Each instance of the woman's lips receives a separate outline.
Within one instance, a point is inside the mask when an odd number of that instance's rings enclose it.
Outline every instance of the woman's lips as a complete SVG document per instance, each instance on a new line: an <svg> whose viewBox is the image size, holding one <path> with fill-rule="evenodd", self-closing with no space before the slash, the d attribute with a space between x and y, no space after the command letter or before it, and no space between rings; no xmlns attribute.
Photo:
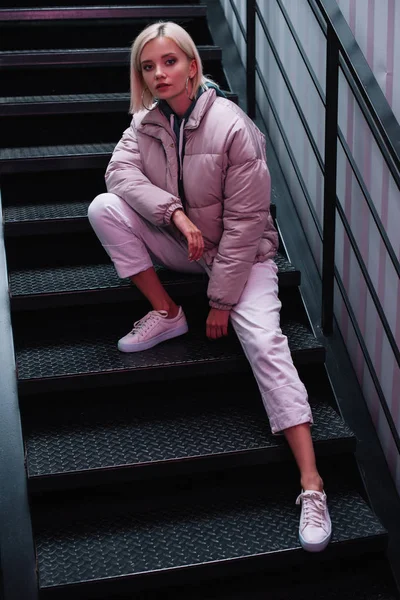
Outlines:
<svg viewBox="0 0 400 600"><path fill-rule="evenodd" d="M169 87L169 84L159 84L156 86L156 90L160 90L165 89Z"/></svg>

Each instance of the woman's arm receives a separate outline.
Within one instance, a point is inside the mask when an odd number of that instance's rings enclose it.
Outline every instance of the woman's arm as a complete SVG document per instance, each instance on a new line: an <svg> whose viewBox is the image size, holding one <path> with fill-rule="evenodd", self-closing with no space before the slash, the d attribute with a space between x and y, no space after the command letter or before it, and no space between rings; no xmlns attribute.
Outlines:
<svg viewBox="0 0 400 600"><path fill-rule="evenodd" d="M108 192L114 193L127 202L132 208L149 221L158 226L165 226L170 224L171 217L175 210L183 208L179 198L154 185L144 174L136 132L132 121L132 126L125 130L121 139L115 148L109 164L106 171L105 178Z"/></svg>
<svg viewBox="0 0 400 600"><path fill-rule="evenodd" d="M243 124L234 134L228 153L228 161L224 189L223 233L213 265L208 288L208 295L211 307L219 309L229 309L237 303L243 290L255 260L260 241L267 224L270 205L270 193L271 187L269 171L265 159L265 151L262 145L262 136Z"/></svg>

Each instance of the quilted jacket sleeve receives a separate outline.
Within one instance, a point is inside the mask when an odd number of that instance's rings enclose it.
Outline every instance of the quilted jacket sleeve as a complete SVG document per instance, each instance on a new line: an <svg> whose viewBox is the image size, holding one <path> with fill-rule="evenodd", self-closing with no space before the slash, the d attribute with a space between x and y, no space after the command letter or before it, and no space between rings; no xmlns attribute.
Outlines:
<svg viewBox="0 0 400 600"><path fill-rule="evenodd" d="M213 265L208 288L208 295L211 306L220 309L229 309L237 303L241 295L256 257L260 241L267 224L270 205L270 192L271 188L270 177L265 158L264 139L261 133L245 123L241 122L232 133L228 151L228 159L224 189L223 225L224 230Z"/></svg>
<svg viewBox="0 0 400 600"><path fill-rule="evenodd" d="M134 125L133 120L131 126L125 130L121 139L115 148L105 175L106 184L108 192L116 194L128 203L136 212L155 225L160 226L169 226L172 214L177 208L182 208L182 204L179 198L153 184L144 174L137 136Z"/></svg>

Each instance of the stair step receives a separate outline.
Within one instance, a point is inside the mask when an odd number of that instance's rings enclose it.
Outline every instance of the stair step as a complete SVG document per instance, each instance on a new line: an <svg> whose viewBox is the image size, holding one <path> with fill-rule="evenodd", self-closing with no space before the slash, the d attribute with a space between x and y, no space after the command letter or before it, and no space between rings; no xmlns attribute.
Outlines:
<svg viewBox="0 0 400 600"><path fill-rule="evenodd" d="M122 385L135 382L169 380L179 377L199 376L242 371L247 372L250 368L233 331L227 338L216 341L209 341L205 335L205 319L200 319L198 315L191 315L185 308L190 330L188 334L168 341L142 353L125 354L117 351L117 340L127 332L128 318L121 310L110 313L91 318L87 314L84 319L54 316L54 321L48 316L45 324L41 318L38 323L33 323L30 315L14 326L19 390L21 395L49 391L106 385ZM293 359L297 365L308 363L322 363L325 359L325 350L305 325L292 321L282 323L282 331L287 336Z"/></svg>
<svg viewBox="0 0 400 600"><path fill-rule="evenodd" d="M3 0L2 8L8 8L13 9L17 8L38 7L38 0ZM82 0L46 0L46 7L54 7L58 6L63 7L69 6L74 7L82 7ZM200 0L176 0L170 1L172 0L147 0L146 4L154 4L158 5L165 4L169 5L172 4L176 5L179 4L198 4ZM96 6L109 5L110 0L84 0L84 5L89 6L93 5ZM131 0L118 0L118 4L119 6L127 4L130 5L136 3Z"/></svg>
<svg viewBox="0 0 400 600"><path fill-rule="evenodd" d="M295 504L298 486L246 485L241 489L225 483L204 489L179 490L178 494L149 500L142 504L136 503L137 487L119 497L111 491L102 495L100 491L80 497L76 504L67 498L59 506L43 502L39 512L33 515L41 597L108 598L115 592L135 593L148 586L174 585L209 578L225 578L248 572L271 570L280 567L290 571L290 565L302 563L311 558L324 561L340 556L363 554L383 550L387 541L387 533L361 496L348 485L329 484L329 505L333 528L332 541L321 557L308 555L299 547L298 536L299 509Z"/></svg>
<svg viewBox="0 0 400 600"><path fill-rule="evenodd" d="M85 39L86 48L68 48L68 40L53 39L54 49L46 39L47 33L43 32L41 36L47 49L31 49L40 43L37 39L31 41L31 48L27 40L26 45L30 50L14 49L0 52L0 67L2 71L2 85L0 89L0 95L11 97L6 103L12 102L13 97L76 95L111 94L120 93L126 96L129 91L129 82L130 44L135 32L129 32L129 38L129 40L123 30L120 39L116 34L112 40L106 31L102 39L94 39L89 31L87 35L79 33L79 39ZM204 72L210 75L225 90L229 90L229 84L221 63L221 49L213 44L204 33L199 32L197 46L203 65ZM0 106L0 114L4 114L5 110L17 111L22 107ZM104 47L105 40L109 41L110 47ZM35 71L35 78L31 76L32 67ZM126 40L126 44L123 48L119 45ZM58 48L61 43L67 48ZM117 47L112 47L113 39ZM77 36L71 35L69 39ZM9 45L13 44L11 39Z"/></svg>
<svg viewBox="0 0 400 600"><path fill-rule="evenodd" d="M26 23L33 24L33 23L48 22L50 26L59 21L71 21L94 20L105 19L109 20L118 19L165 20L169 19L173 20L185 17L206 17L207 9L206 5L193 4L177 5L160 5L106 6L51 7L33 8L14 8L10 9L6 8L0 9L0 24L13 23L19 25Z"/></svg>
<svg viewBox="0 0 400 600"><path fill-rule="evenodd" d="M341 561L333 564L319 561L317 569L314 560L285 570L283 578L282 572L259 574L232 577L218 581L164 589L158 592L145 592L134 597L137 600L273 600L399 600L399 596L393 576L384 558L361 555L360 559Z"/></svg>
<svg viewBox="0 0 400 600"><path fill-rule="evenodd" d="M98 113L123 112L127 113L129 109L130 95L121 93L108 94L69 94L54 96L32 96L10 97L0 98L0 116L5 117L13 116L32 115L66 114L77 113Z"/></svg>
<svg viewBox="0 0 400 600"><path fill-rule="evenodd" d="M69 94L54 96L25 96L5 98L0 98L0 117L4 117L28 115L55 115L77 113L100 113L121 112L128 113L129 109L130 97L129 93L104 93L102 94ZM230 92L224 92L229 99L237 104L238 102L238 95Z"/></svg>
<svg viewBox="0 0 400 600"><path fill-rule="evenodd" d="M113 143L101 144L86 144L55 146L45 146L22 148L6 148L0 149L0 174L21 173L56 170L61 170L106 168L117 142Z"/></svg>
<svg viewBox="0 0 400 600"><path fill-rule="evenodd" d="M120 280L111 262L103 264L76 265L23 269L10 271L10 297L12 310L25 310L45 308L49 306L55 306L109 302L116 301L134 301L140 295L136 288L132 286L129 279ZM168 289L170 294L177 294L181 297L191 296L196 293L205 293L208 281L207 276L178 274L159 267L158 272L164 286ZM300 273L282 254L278 254L275 259L279 269L278 275L280 287L290 287L300 285Z"/></svg>
<svg viewBox="0 0 400 600"><path fill-rule="evenodd" d="M49 67L47 66L59 67L64 65L69 67L77 65L91 65L96 67L129 65L130 59L130 48L107 48L100 48L45 49L31 50L9 51L0 52L0 66L3 68ZM217 61L222 59L222 51L220 47L208 45L200 45L197 47L202 61Z"/></svg>
<svg viewBox="0 0 400 600"><path fill-rule="evenodd" d="M82 46L82 39L86 48L98 48L107 45L111 47L129 47L140 32L152 22L156 23L161 20L177 22L184 27L192 37L196 45L213 43L207 21L207 6L202 4L156 5L106 6L54 7L18 9L0 9L0 22L2 33L0 40L0 51L6 51L47 49L58 48L72 48Z"/></svg>
<svg viewBox="0 0 400 600"><path fill-rule="evenodd" d="M123 391L110 403L109 393L96 392L95 402L89 403L85 393L71 399L67 396L61 404L58 397L57 407L40 409L40 400L23 415L30 491L35 492L142 479L222 469L244 465L264 464L291 459L291 454L283 436L275 436L271 434L264 408L253 379L246 386L246 394L238 393L237 385L225 385L225 389L213 390L205 389L196 381L196 390L174 393L167 403L161 403L160 398L165 398L165 391L157 395L154 389L147 392L145 401L140 401L136 390L134 403L128 400L130 387ZM356 440L354 435L335 411L321 399L310 398L314 419L312 434L317 456L355 451Z"/></svg>
<svg viewBox="0 0 400 600"><path fill-rule="evenodd" d="M88 209L90 202L97 193L94 185L93 187L93 195L90 201L81 201L55 202L54 200L44 203L37 202L35 197L34 202L13 204L3 206L4 233L6 237L14 237L29 235L55 234L90 230L90 225L87 218ZM276 205L271 203L271 215L276 219Z"/></svg>

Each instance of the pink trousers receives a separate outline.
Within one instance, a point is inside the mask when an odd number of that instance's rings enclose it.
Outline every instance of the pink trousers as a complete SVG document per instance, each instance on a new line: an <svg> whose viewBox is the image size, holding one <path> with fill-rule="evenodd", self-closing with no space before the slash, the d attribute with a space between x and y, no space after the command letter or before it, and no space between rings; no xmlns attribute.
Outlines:
<svg viewBox="0 0 400 600"><path fill-rule="evenodd" d="M293 364L287 341L280 328L280 302L278 296L277 266L272 259L252 266L249 277L238 303L231 310L230 319L255 376L270 423L272 432L276 433L299 424L313 422L306 390ZM203 262L189 262L186 245L174 237L168 227L158 228L141 217L124 200L113 194L105 193L96 197L89 207L89 220L102 245L112 260L119 276L123 278L130 277L151 267L155 262L175 271L198 273L211 271Z"/></svg>

